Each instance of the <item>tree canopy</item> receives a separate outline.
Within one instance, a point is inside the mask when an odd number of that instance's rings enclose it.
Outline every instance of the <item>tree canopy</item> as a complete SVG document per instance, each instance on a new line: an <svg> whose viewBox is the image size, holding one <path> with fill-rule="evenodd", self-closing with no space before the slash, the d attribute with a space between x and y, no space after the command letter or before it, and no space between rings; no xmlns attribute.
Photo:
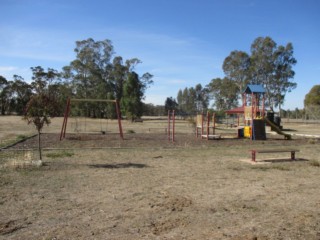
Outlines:
<svg viewBox="0 0 320 240"><path fill-rule="evenodd" d="M33 95L46 88L54 95L59 104L59 115L63 114L66 98L70 97L86 99L107 99L112 100L117 99L120 103L123 114L132 118L140 117L143 113L145 107L146 112L159 114L159 110L164 109L164 105L169 106L170 100L176 100L177 106L174 106L179 114L191 114L208 110L210 101L217 110L225 110L238 104L246 84L262 84L266 90L266 105L271 108L280 107L284 103L286 94L296 88L297 84L293 81L295 74L293 68L297 61L293 56L294 52L292 42L284 45L279 45L269 36L256 38L251 44L250 53L239 50L232 51L224 60L222 67L225 76L218 78L214 78L207 84L197 84L193 87L186 87L179 90L175 99L167 98L162 108L155 106L143 104L146 90L153 82L153 75L147 72L140 75L135 69L141 62L138 58L124 59L120 56L115 55L114 47L111 41L107 39L100 41L96 41L91 38L75 42L75 59L66 66L60 72L54 69L49 68L45 71L41 66L31 68L33 75L32 80L25 81L22 77L14 75L12 79L6 79L0 75L0 111L2 115L14 113L23 114L27 103ZM92 117L102 116L107 117L115 117L113 106L96 103L79 103L76 110L80 114Z"/></svg>
<svg viewBox="0 0 320 240"><path fill-rule="evenodd" d="M278 45L269 37L259 37L251 44L251 64L250 68L251 76L251 84L262 84L266 90L266 103L272 109L283 104L286 93L292 91L297 85L296 83L289 81L294 78L295 72L293 71L293 67L297 62L293 55L293 47L292 43L288 43L286 46Z"/></svg>
<svg viewBox="0 0 320 240"><path fill-rule="evenodd" d="M306 94L304 101L304 105L305 107L310 106L316 106L320 107L320 85L316 85L312 87L308 94Z"/></svg>
<svg viewBox="0 0 320 240"><path fill-rule="evenodd" d="M251 45L250 54L243 51L237 50L232 51L225 59L222 66L225 76L224 78L214 78L207 86L202 94L207 95L201 97L206 103L213 99L213 106L218 110L225 110L238 105L238 101L241 97L244 90L247 84L262 84L266 90L266 104L271 110L279 105L279 109L284 102L286 93L292 91L297 85L293 80L295 73L292 68L297 62L293 55L293 46L291 42L284 46L280 45L278 46L274 40L268 37L259 37L255 39ZM199 109L195 95L194 89L179 90L177 97L179 108L187 109L190 112L198 111ZM202 107L205 108L206 104Z"/></svg>

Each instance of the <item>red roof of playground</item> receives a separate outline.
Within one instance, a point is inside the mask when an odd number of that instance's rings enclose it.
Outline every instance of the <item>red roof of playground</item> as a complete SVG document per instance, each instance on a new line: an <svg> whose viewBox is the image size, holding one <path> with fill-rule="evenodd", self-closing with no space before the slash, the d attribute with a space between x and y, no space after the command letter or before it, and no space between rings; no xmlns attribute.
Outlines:
<svg viewBox="0 0 320 240"><path fill-rule="evenodd" d="M242 106L240 107L234 108L226 111L227 114L243 114L244 112L244 107Z"/></svg>

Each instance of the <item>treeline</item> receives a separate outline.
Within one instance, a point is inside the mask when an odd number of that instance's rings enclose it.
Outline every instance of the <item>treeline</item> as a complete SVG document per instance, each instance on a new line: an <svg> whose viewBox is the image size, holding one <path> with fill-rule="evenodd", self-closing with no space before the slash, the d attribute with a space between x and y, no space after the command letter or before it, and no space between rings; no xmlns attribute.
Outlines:
<svg viewBox="0 0 320 240"><path fill-rule="evenodd" d="M242 105L241 95L247 84L262 84L266 91L266 106L272 110L278 106L280 114L289 115L303 115L302 110L292 112L280 110L285 100L286 93L292 91L297 85L293 80L295 73L292 68L297 62L293 55L293 46L290 42L284 46L278 45L269 37L259 37L251 43L250 53L237 50L231 52L225 59L222 66L225 76L221 78L215 78L205 85L198 84L194 87L187 87L178 91L176 98L168 97L162 107L143 103L145 92L149 85L153 83L151 73L145 73L140 76L135 70L135 67L142 62L136 58L125 60L120 56L115 56L113 46L110 40L96 41L89 39L76 42L75 53L75 59L60 71L51 68L45 69L40 66L32 67L32 79L26 81L20 76L15 75L9 81L0 75L0 115L13 114L22 115L30 98L41 89L47 89L58 103L57 113L62 117L65 107L67 98L118 100L121 106L122 115L132 120L143 115L155 116L164 115L169 110L176 110L179 115L187 115L205 111L210 108L215 111L220 112ZM74 104L72 114L91 117L97 117L112 118L117 117L114 104L86 102ZM320 85L316 85L305 97L305 106L319 106Z"/></svg>
<svg viewBox="0 0 320 240"><path fill-rule="evenodd" d="M272 111L276 106L280 109L285 100L286 93L296 88L297 84L293 80L295 73L292 68L297 62L293 55L293 46L290 42L284 46L278 45L269 37L258 37L252 42L249 54L243 51L236 50L231 52L225 59L222 66L225 76L222 78L215 78L203 87L199 84L194 87L184 89L179 91L176 98L168 98L166 102L166 108L174 108L180 112L185 113L192 113L206 110L209 106L209 101L212 101L214 110L218 111L222 111L239 106L239 102L245 87L249 84L259 84L263 85L266 91L265 95L266 99L266 104Z"/></svg>
<svg viewBox="0 0 320 240"><path fill-rule="evenodd" d="M75 50L76 58L67 66L63 67L62 71L58 72L57 70L49 68L46 70L39 66L31 68L32 72L32 79L30 83L26 81L20 76L14 75L12 80L8 80L0 75L0 96L1 100L0 105L2 115L15 113L20 115L24 113L26 106L32 95L36 93L39 88L47 88L49 93L54 96L55 100L59 103L58 115L62 115L65 107L67 98L95 99L118 100L121 105L122 114L131 120L141 117L143 113L143 100L145 96L145 91L152 82L152 75L148 72L140 76L134 70L137 64L142 62L136 58L125 60L120 56L114 56L114 49L110 40L96 41L90 38L86 40L77 41ZM114 104L92 103L80 103L73 107L73 113L76 114L91 117L115 117L115 113Z"/></svg>

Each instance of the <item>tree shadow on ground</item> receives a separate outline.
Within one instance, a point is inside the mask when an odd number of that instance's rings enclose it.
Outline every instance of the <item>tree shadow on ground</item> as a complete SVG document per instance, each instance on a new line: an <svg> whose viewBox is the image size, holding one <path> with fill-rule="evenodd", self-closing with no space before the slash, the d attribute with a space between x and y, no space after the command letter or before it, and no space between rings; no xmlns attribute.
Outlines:
<svg viewBox="0 0 320 240"><path fill-rule="evenodd" d="M282 131L295 132L297 132L297 130L293 129L282 129Z"/></svg>
<svg viewBox="0 0 320 240"><path fill-rule="evenodd" d="M111 169L128 168L144 168L149 166L145 164L131 163L118 163L116 164L89 164L88 166L91 168L102 168Z"/></svg>

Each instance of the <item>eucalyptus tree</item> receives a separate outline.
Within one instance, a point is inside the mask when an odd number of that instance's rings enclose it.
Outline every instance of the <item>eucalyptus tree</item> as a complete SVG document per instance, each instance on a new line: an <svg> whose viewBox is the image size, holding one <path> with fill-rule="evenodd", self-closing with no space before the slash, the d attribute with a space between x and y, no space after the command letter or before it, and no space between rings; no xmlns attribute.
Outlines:
<svg viewBox="0 0 320 240"><path fill-rule="evenodd" d="M112 91L112 87L108 81L109 74L111 70L111 66L110 61L114 53L112 44L110 40L95 41L91 38L80 41L76 41L76 47L74 50L76 54L76 59L71 62L69 70L69 75L72 74L73 78L73 85L76 89L75 90L76 95L81 98L91 98L101 95L106 95L107 92Z"/></svg>
<svg viewBox="0 0 320 240"><path fill-rule="evenodd" d="M31 85L24 81L24 80L21 76L15 75L13 76L13 80L10 85L11 97L12 95L11 103L14 110L18 115L20 115L24 114L25 109L26 105L30 98L32 94L32 89Z"/></svg>
<svg viewBox="0 0 320 240"><path fill-rule="evenodd" d="M206 110L208 109L209 101L209 97L208 88L204 87L203 88L201 84L197 84L195 87L196 101L196 110L197 112L201 112Z"/></svg>
<svg viewBox="0 0 320 240"><path fill-rule="evenodd" d="M125 84L129 79L130 74L134 72L134 68L142 61L136 58L128 59L125 62L121 56L113 57L114 53L114 49L110 40L96 41L90 38L86 40L77 41L75 50L76 54L76 59L70 63L70 66L64 67L63 76L69 80L69 85L73 88L72 93L79 98L108 99L112 100L116 99L121 103L124 96L124 90ZM95 112L110 112L112 106L104 107L100 104L86 103L81 106L80 107L84 113L90 104L92 111L85 114L90 116L92 113L96 116ZM152 82L152 74L146 73L140 77L138 74L137 78L142 89Z"/></svg>
<svg viewBox="0 0 320 240"><path fill-rule="evenodd" d="M26 104L29 100L31 95L32 95L32 90L30 84L24 81L24 80L21 76L15 75L14 75L13 80L7 81L4 77L0 78L0 94L1 114L3 115L13 113L13 112L19 115L23 114Z"/></svg>
<svg viewBox="0 0 320 240"><path fill-rule="evenodd" d="M130 73L129 73L127 81L124 83L123 90L123 96L121 100L121 103L123 107L123 112L126 116L126 117L132 121L135 121L133 120L142 116L143 109L143 105L142 101L144 94L144 88L139 79L138 73L132 72Z"/></svg>
<svg viewBox="0 0 320 240"><path fill-rule="evenodd" d="M6 103L6 94L5 90L8 83L7 79L4 77L0 75L0 100L1 108L0 106L1 112L0 110L1 114L1 115L5 115Z"/></svg>
<svg viewBox="0 0 320 240"><path fill-rule="evenodd" d="M310 106L316 106L320 107L320 85L314 85L309 92L305 95L304 104L305 107Z"/></svg>
<svg viewBox="0 0 320 240"><path fill-rule="evenodd" d="M236 107L238 104L238 97L239 89L237 85L234 81L227 78L216 78L211 80L207 87L211 96L211 97L214 101L214 105L216 109L216 110L220 111L223 110L227 110Z"/></svg>
<svg viewBox="0 0 320 240"><path fill-rule="evenodd" d="M254 40L251 46L251 63L252 61L251 70L252 76L250 83L253 84L259 84L263 85L266 90L266 98L267 102L272 109L273 105L273 99L272 90L274 82L274 73L275 69L274 58L274 53L277 49L276 43L269 37L259 37Z"/></svg>
<svg viewBox="0 0 320 240"><path fill-rule="evenodd" d="M291 43L289 43L285 46L279 46L275 52L275 66L274 83L271 87L273 93L274 105L279 107L279 114L281 111L281 106L284 101L286 93L291 91L296 88L297 85L298 84L289 80L294 78L295 72L293 71L293 67L297 62L293 55L293 47Z"/></svg>
<svg viewBox="0 0 320 240"><path fill-rule="evenodd" d="M110 60L113 54L113 47L110 40L99 41L95 41L91 38L85 39L87 40L76 41L76 46L74 50L76 54L76 59L71 62L69 66L64 66L62 75L68 83L69 87L72 88L71 92L73 93L74 97L86 99L95 98L102 98L102 96L107 96L107 93L113 89L108 83L108 77L110 69ZM99 107L97 103L79 103L77 107L79 111L88 116L97 114L95 110Z"/></svg>
<svg viewBox="0 0 320 240"><path fill-rule="evenodd" d="M194 87L187 88L189 87L187 87L182 90L180 89L177 94L177 100L178 108L180 113L193 114L198 113L196 112L201 112L207 109L209 104L209 98L208 89L200 84L198 84Z"/></svg>
<svg viewBox="0 0 320 240"><path fill-rule="evenodd" d="M181 89L178 90L180 91L178 91L176 100L178 105L178 110L180 114L183 113L183 106L184 102L182 101L184 101L183 94Z"/></svg>
<svg viewBox="0 0 320 240"><path fill-rule="evenodd" d="M242 94L246 86L250 81L250 57L246 52L240 51L234 50L236 51L232 51L228 57L226 57L223 63L223 70L225 74L228 79L233 80L238 87L239 89L239 93Z"/></svg>
<svg viewBox="0 0 320 240"><path fill-rule="evenodd" d="M307 116L319 120L320 118L320 85L316 85L311 88L311 90L305 95L304 104L305 109Z"/></svg>
<svg viewBox="0 0 320 240"><path fill-rule="evenodd" d="M177 111L178 109L178 103L175 101L177 100L172 97L167 97L165 101L164 108L164 114L168 113L169 110L173 110Z"/></svg>
<svg viewBox="0 0 320 240"><path fill-rule="evenodd" d="M294 72L292 68L297 62L293 55L293 47L291 43L288 43L285 47L280 45L278 48L275 41L274 41L269 37L259 37L255 39L251 46L251 66L250 70L251 74L251 84L261 84L265 87L266 91L266 101L272 111L274 106L279 106L283 103L286 92L290 91L296 87L296 83L290 81L294 76Z"/></svg>

